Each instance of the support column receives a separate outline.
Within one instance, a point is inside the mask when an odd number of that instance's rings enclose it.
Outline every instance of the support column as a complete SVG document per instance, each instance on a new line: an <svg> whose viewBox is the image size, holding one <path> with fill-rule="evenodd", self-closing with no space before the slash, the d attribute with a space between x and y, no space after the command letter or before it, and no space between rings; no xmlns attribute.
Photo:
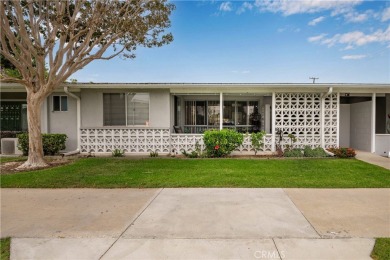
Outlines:
<svg viewBox="0 0 390 260"><path fill-rule="evenodd" d="M340 147L340 92L338 92L337 95L337 147Z"/></svg>
<svg viewBox="0 0 390 260"><path fill-rule="evenodd" d="M321 129L320 127L321 146L323 148L325 148L325 136L324 132L325 125L324 127L325 121L325 96L324 98L321 94L320 100L321 104L320 102L320 125Z"/></svg>
<svg viewBox="0 0 390 260"><path fill-rule="evenodd" d="M224 93L220 92L220 119L219 117L220 121L220 128L218 129L222 130L223 128L223 94Z"/></svg>
<svg viewBox="0 0 390 260"><path fill-rule="evenodd" d="M275 92L273 92L272 95L272 109L271 122L272 131L271 142L271 152L275 152L276 151L275 144L276 139L275 124L276 121L275 116L276 115L275 110L275 102L276 104L275 96Z"/></svg>
<svg viewBox="0 0 390 260"><path fill-rule="evenodd" d="M375 145L376 127L376 93L372 93L372 97L371 112L371 153L375 153L375 149L376 149Z"/></svg>

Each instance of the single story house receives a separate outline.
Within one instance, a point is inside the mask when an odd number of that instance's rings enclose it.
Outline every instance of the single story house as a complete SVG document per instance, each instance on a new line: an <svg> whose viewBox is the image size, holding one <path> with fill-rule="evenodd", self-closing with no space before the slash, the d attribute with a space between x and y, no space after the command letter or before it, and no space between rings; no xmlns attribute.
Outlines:
<svg viewBox="0 0 390 260"><path fill-rule="evenodd" d="M288 134L294 134L297 138L296 147L303 147L307 145L313 147L347 147L388 156L390 149L390 84L253 84L219 83L65 83L46 99L42 107L42 133L64 133L68 136L66 151L78 151L82 153L110 153L115 149L120 149L129 154L139 154L152 152L167 153L193 150L197 141L202 146L202 134L205 130L228 128L244 133L262 130L267 132L262 152L274 152L281 136L277 133L283 133L281 145L288 144ZM2 83L1 88L1 131L27 131L26 92L22 85ZM251 152L250 138L246 137L243 144L236 152Z"/></svg>

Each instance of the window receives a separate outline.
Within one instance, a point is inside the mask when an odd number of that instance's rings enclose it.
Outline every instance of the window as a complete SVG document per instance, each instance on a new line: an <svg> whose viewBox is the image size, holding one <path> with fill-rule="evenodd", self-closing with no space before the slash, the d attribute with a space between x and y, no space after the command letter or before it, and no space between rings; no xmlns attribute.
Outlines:
<svg viewBox="0 0 390 260"><path fill-rule="evenodd" d="M105 126L144 126L149 124L149 108L150 98L148 93L103 93L103 120Z"/></svg>
<svg viewBox="0 0 390 260"><path fill-rule="evenodd" d="M68 111L68 102L67 96L53 96L53 111Z"/></svg>
<svg viewBox="0 0 390 260"><path fill-rule="evenodd" d="M223 101L223 124L224 128L233 128L241 132L260 131L260 115L258 109L259 101ZM220 106L219 101L185 101L185 114L184 112L185 125L189 131L198 133L204 131L205 129L218 128L220 123Z"/></svg>
<svg viewBox="0 0 390 260"><path fill-rule="evenodd" d="M27 125L27 104L23 102L17 101L0 101L0 114L1 118L0 131L27 131L28 126Z"/></svg>

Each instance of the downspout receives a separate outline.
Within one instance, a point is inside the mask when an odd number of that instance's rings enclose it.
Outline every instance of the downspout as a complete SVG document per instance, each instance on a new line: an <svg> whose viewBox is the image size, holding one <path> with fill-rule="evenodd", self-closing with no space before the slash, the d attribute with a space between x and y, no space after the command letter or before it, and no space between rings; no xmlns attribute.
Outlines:
<svg viewBox="0 0 390 260"><path fill-rule="evenodd" d="M333 87L329 87L327 92L326 93L322 93L320 98L321 104L321 144L322 148L328 155L333 156L334 156L334 154L330 152L325 149L325 144L324 127L324 118L325 114L324 107L325 104L324 99L331 94L332 94L333 90Z"/></svg>
<svg viewBox="0 0 390 260"><path fill-rule="evenodd" d="M77 103L77 149L74 151L68 152L64 154L66 156L80 153L80 137L81 119L81 101L80 103L81 99L78 96L70 92L69 93L68 86L64 86L64 92L68 95L76 99Z"/></svg>
<svg viewBox="0 0 390 260"><path fill-rule="evenodd" d="M333 90L333 87L329 87L328 92L327 93L323 93L321 96L321 100L322 99L326 97L331 94L332 94Z"/></svg>

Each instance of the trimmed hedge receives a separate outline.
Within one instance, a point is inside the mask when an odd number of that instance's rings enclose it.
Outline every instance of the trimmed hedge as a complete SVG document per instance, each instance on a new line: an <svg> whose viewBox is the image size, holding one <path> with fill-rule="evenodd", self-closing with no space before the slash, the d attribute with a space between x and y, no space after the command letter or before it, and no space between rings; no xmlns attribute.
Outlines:
<svg viewBox="0 0 390 260"><path fill-rule="evenodd" d="M67 134L42 134L42 138L43 148L44 155L54 155L58 154L60 150L64 150L66 148L65 143L67 138ZM28 135L27 133L22 133L24 134L20 134L16 137L18 137L19 144L18 146L25 156L28 155L29 146Z"/></svg>
<svg viewBox="0 0 390 260"><path fill-rule="evenodd" d="M207 156L212 157L224 157L228 155L232 152L239 146L243 143L243 138L244 140L243 134L237 132L233 130L227 129L220 130L208 130L204 132L203 138L207 155Z"/></svg>

